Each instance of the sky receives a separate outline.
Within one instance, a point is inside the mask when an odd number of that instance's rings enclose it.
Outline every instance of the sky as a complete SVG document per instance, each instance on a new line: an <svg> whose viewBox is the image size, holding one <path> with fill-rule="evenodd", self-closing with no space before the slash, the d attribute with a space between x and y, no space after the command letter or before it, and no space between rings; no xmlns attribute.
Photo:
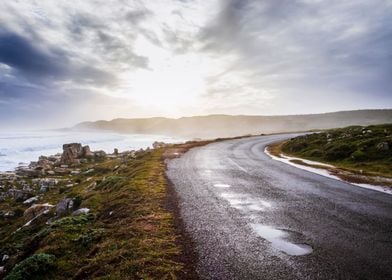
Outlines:
<svg viewBox="0 0 392 280"><path fill-rule="evenodd" d="M392 108L392 0L203 0L103 0L76 1L72 0L22 0L8 1L2 0L0 12L0 128L19 127L59 127L70 126L82 121L104 119L160 116L173 117L214 114L276 115L285 114L302 114L372 108Z"/></svg>

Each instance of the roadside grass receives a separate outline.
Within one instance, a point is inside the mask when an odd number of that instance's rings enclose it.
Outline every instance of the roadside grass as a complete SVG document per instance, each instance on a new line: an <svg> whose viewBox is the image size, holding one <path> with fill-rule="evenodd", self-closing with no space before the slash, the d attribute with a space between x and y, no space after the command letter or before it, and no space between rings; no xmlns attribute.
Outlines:
<svg viewBox="0 0 392 280"><path fill-rule="evenodd" d="M25 223L23 216L7 222L11 225L1 229L0 242L1 253L5 253L11 256L6 268L11 270L15 274L16 264L38 254L46 254L51 256L51 271L42 271L39 279L180 279L186 269L179 259L182 249L178 242L172 215L164 206L166 197L167 185L163 158L164 148L141 153L134 159L109 159L96 165L86 166L86 170L94 167L94 172L68 177L74 182L81 182L71 187L59 186L48 191L40 201L55 204L65 197L80 197L81 201L80 207L91 208L91 213L78 216L68 216L54 220L48 225L45 219L25 228L15 231ZM8 203L5 207L20 207L20 203L12 205Z"/></svg>
<svg viewBox="0 0 392 280"><path fill-rule="evenodd" d="M22 212L29 207L9 199L0 203L0 211L13 210L17 214L12 218L0 219L0 254L11 256L4 267L9 275L19 275L20 264L31 264L46 260L46 256L50 256L50 270L37 270L37 279L197 279L193 264L195 258L191 243L184 235L174 196L170 194L171 189L165 174L165 160L179 157L190 149L211 143L226 140L222 138L202 141L190 141L183 144L172 144L162 148L138 152L133 156L108 158L97 163L87 163L82 165L80 174L57 176L62 182L41 194L38 203L49 203L55 206L64 198L76 198L80 208L90 208L90 213L77 216L68 215L48 219L56 211L54 206L48 216L43 216L28 226L23 226L27 221Z"/></svg>
<svg viewBox="0 0 392 280"><path fill-rule="evenodd" d="M293 138L289 140L273 144L268 147L269 152L277 157L282 154L332 165L337 169L326 168L321 166L307 164L299 160L292 160L292 162L317 168L322 168L327 169L336 175L346 180L357 183L374 183L383 185L392 186L392 125L388 124L384 125L374 125L365 127L355 126L339 129L330 130L323 132L310 134ZM381 149L382 145L389 148Z"/></svg>

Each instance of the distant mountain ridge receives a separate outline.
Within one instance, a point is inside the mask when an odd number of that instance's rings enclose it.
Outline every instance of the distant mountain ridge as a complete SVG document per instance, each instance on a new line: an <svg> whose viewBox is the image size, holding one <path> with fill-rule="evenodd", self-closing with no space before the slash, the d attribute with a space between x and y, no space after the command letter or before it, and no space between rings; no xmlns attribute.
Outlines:
<svg viewBox="0 0 392 280"><path fill-rule="evenodd" d="M115 119L108 121L103 120L92 122L83 122L73 127L73 129L83 130L90 129L122 133L141 134L155 134L194 138L205 138L228 137L251 134L274 133L311 130L320 129L328 129L348 126L353 125L366 125L392 123L392 109L382 109L378 110L370 110L342 111L329 113L300 115L262 116L236 115L215 115L184 117L176 119L160 117L127 119L123 118Z"/></svg>

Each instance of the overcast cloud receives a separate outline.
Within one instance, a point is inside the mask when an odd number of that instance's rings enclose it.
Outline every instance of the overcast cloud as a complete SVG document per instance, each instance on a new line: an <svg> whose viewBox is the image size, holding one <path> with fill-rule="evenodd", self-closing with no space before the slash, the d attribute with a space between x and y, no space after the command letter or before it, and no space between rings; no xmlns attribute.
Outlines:
<svg viewBox="0 0 392 280"><path fill-rule="evenodd" d="M366 108L392 108L392 0L321 1L317 0L260 0L182 1L178 0L136 1L113 0L109 1L4 1L0 14L0 127L28 125L44 127L67 126L80 121L121 117L165 116L174 117L188 115L222 113L231 114L255 114L259 115L309 113Z"/></svg>

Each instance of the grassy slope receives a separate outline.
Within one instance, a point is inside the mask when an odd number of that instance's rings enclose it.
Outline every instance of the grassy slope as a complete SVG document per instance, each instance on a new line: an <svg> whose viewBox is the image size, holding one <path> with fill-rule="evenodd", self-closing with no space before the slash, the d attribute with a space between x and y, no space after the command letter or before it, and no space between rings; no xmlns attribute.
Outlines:
<svg viewBox="0 0 392 280"><path fill-rule="evenodd" d="M275 149L280 149L286 154L294 156L326 163L329 163L341 168L354 171L362 171L362 173L370 175L379 175L392 178L392 124L387 124L383 125L374 125L365 127L357 126L331 130L325 132L296 137L284 143L280 147L275 145ZM384 150L377 146L381 143L388 143L389 149Z"/></svg>
<svg viewBox="0 0 392 280"><path fill-rule="evenodd" d="M141 279L175 279L184 273L184 266L178 259L181 253L181 247L178 242L173 223L173 216L164 207L167 184L164 174L165 168L162 158L163 150L159 149L141 154L135 159L124 160L118 159L111 159L94 166L95 173L73 176L72 180L79 183L73 187L58 186L46 193L40 201L55 204L64 197L81 197L81 207L91 208L90 214L78 216L67 216L47 225L45 220L15 232L25 221L23 216L12 220L0 220L0 251L11 256L7 269L11 269L13 265L37 253L45 253L55 256L54 268L36 275L32 279ZM25 209L21 203L8 201L0 203L0 209L20 209L19 213ZM91 182L97 182L97 186L92 189ZM93 178L87 182L88 176ZM114 172L116 166L120 167ZM87 165L85 169L92 167Z"/></svg>

